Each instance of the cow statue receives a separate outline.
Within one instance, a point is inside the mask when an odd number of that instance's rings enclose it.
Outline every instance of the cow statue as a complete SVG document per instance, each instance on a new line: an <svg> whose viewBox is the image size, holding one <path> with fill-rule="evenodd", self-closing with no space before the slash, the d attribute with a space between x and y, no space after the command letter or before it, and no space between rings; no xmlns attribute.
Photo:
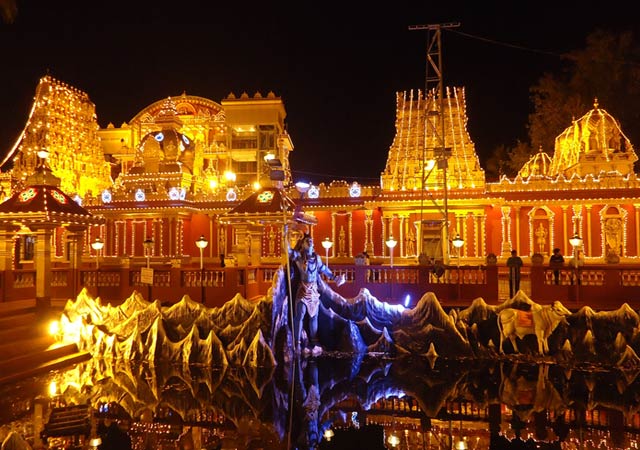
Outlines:
<svg viewBox="0 0 640 450"><path fill-rule="evenodd" d="M560 322L567 324L566 317L572 313L558 301L554 301L551 305L541 306L534 307L531 311L524 311L512 308L507 308L499 312L497 322L500 335L500 353L504 353L503 348L503 343L505 338L509 338L512 344L514 351L519 352L516 343L516 337L523 339L525 335L535 334L538 343L539 353L543 355L549 352L548 343L547 339L552 333Z"/></svg>

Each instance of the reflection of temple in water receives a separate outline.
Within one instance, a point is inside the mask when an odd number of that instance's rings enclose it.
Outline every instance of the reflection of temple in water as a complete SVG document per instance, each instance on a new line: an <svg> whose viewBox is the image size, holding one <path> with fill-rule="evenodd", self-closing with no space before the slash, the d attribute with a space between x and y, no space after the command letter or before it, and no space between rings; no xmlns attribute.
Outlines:
<svg viewBox="0 0 640 450"><path fill-rule="evenodd" d="M64 448L65 442L87 443L90 438L100 437L104 443L127 442L134 449L243 448L313 448L320 443L326 448L346 448L345 434L360 431L384 440L387 448L410 449L466 448L471 449L528 448L555 449L635 448L640 437L640 417L636 398L637 382L624 373L575 371L568 377L565 370L555 366L542 367L526 364L487 362L479 364L471 370L462 362L430 361L421 359L391 361L323 358L316 361L302 360L301 378L295 382L306 384L307 393L316 385L318 401L310 417L308 396L290 390L282 376L294 367L273 375L246 372L242 369L215 370L163 365L148 367L96 360L24 384L32 391L3 391L3 404L2 423L27 431L24 437L31 442L59 443L48 448ZM74 410L81 411L67 418L63 425L53 423L54 412ZM56 382L57 389L46 397L44 392L46 378ZM309 364L317 364L317 378L309 377ZM37 397L35 410L31 408L29 395ZM298 441L299 436L313 436L313 441Z"/></svg>

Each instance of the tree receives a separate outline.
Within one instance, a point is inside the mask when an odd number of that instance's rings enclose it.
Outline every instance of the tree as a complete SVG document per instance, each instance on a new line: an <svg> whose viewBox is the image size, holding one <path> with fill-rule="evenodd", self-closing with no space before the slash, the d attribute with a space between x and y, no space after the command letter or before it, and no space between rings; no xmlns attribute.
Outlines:
<svg viewBox="0 0 640 450"><path fill-rule="evenodd" d="M485 171L486 177L488 181L498 181L502 175L512 178L516 176L521 168L532 156L532 150L530 145L518 140L514 147L507 147L503 145L498 146L492 153L490 158L485 163L486 167Z"/></svg>
<svg viewBox="0 0 640 450"><path fill-rule="evenodd" d="M535 110L529 117L528 131L532 148L540 148L553 156L555 138L571 125L572 121L579 118L590 110L597 99L600 108L604 109L621 122L622 130L634 145L640 145L640 130L636 125L640 119L640 72L640 50L631 32L614 34L600 29L587 36L585 49L570 52L563 57L563 70L558 74L545 73L531 89L531 99Z"/></svg>

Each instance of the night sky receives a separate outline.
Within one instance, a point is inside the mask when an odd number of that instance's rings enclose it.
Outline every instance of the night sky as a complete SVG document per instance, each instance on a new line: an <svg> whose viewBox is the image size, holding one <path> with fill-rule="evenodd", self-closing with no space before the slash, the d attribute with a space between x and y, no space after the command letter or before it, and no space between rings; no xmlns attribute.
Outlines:
<svg viewBox="0 0 640 450"><path fill-rule="evenodd" d="M2 60L0 67L0 153L4 154L12 145L25 124L39 78L47 73L87 93L96 106L100 126L125 123L149 103L185 92L219 102L232 91L235 95L273 92L283 98L287 112L286 122L295 147L290 161L295 178L318 182L339 179L377 185L394 135L396 91L425 88L427 31L409 31L411 25L459 22L461 27L443 33L444 85L466 86L470 133L482 163L496 146L526 139L526 121L530 112L529 89L544 72L558 70L560 53L583 47L586 36L597 28L614 31L633 30L640 38L639 22L623 2L607 2L595 8L574 2L511 2L507 5L483 2L390 2L379 5L363 2L298 2L284 5L280 2L238 2L56 1L15 0L18 9L14 21L0 21L0 45Z"/></svg>

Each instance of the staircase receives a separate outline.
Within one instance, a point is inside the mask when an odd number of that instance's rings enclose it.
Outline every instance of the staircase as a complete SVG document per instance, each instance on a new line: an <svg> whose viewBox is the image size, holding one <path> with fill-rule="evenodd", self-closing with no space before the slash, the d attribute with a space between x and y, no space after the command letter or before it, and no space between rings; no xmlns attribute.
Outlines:
<svg viewBox="0 0 640 450"><path fill-rule="evenodd" d="M52 409L49 419L45 426L41 434L41 438L45 440L49 438L56 437L82 436L86 438L90 435L91 427L91 413L87 405L74 405L72 406L60 407Z"/></svg>
<svg viewBox="0 0 640 450"><path fill-rule="evenodd" d="M0 384L9 383L27 377L72 365L90 358L88 352L79 352L76 344L58 344L48 332L49 323L60 314L60 309L53 308L43 311L37 308L35 300L23 300L0 303Z"/></svg>

